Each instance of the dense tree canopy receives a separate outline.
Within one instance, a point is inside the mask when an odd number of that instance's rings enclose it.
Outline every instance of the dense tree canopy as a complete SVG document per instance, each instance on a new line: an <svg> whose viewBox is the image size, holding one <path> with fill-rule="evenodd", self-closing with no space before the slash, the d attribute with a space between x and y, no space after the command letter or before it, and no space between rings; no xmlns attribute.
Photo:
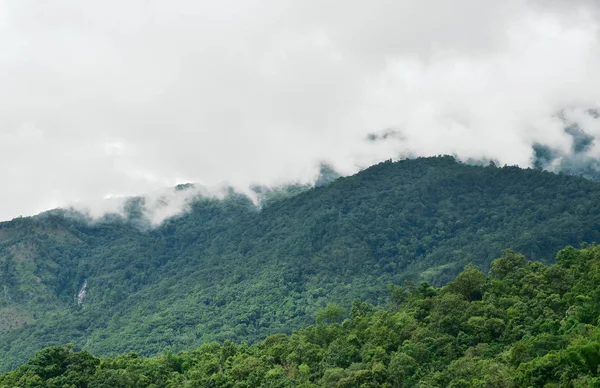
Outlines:
<svg viewBox="0 0 600 388"><path fill-rule="evenodd" d="M112 215L94 223L79 215L61 211L0 223L0 371L18 367L42 347L72 343L74 349L83 349L101 357L134 352L146 356L194 348L213 341L256 342L273 333L284 333L319 322L334 324L342 319L339 306L348 309L355 298L379 306L387 302L390 284L402 284L406 280L440 286L450 281L451 298L463 298L468 303L479 302L485 290L483 277L473 266L453 279L470 262L485 272L505 247L524 253L529 259L549 263L561 247L600 240L600 184L576 177L514 167L481 167L462 164L447 156L382 163L355 174L312 189L293 187L275 192L258 208L245 196L233 192L224 200L197 198L189 211L151 229L139 212L143 198L130 201L127 218ZM394 301L410 300L415 291L392 289ZM494 270L499 278L521 262L507 262ZM433 291L416 287L424 295Z"/></svg>
<svg viewBox="0 0 600 388"><path fill-rule="evenodd" d="M145 359L134 352L108 358L98 358L85 351L77 352L70 346L51 347L40 351L25 364L14 371L0 376L0 386L91 387L378 387L596 387L600 385L600 327L600 246L590 246L583 249L566 248L557 255L557 264L549 266L527 260L521 255L509 250L492 263L488 277L473 266L469 266L454 280L444 287L435 288L425 282L391 286L387 306L379 308L356 299L347 311L340 311L340 306L332 304L317 312L327 320L287 335L277 333L252 346L230 342L205 344L196 349L175 354L165 351L159 356Z"/></svg>

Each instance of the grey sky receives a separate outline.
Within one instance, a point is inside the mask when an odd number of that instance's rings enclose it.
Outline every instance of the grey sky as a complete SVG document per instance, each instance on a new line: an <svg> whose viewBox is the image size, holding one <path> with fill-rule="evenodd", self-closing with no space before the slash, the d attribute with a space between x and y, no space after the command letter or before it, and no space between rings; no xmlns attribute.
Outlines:
<svg viewBox="0 0 600 388"><path fill-rule="evenodd" d="M345 173L393 156L453 153L465 158L493 158L508 164L530 165L533 143L541 143L569 153L571 142L556 114L561 111L591 135L600 135L600 124L586 115L585 110L600 106L600 30L597 1L475 0L334 1L242 0L205 1L163 0L93 1L65 0L0 0L0 178L4 184L0 196L0 220L80 201L88 202L112 195L137 194L188 181L213 185L224 180L242 188L253 182L276 184L288 181L311 181L320 161L327 161ZM366 134L394 128L403 134L386 142L365 142ZM600 156L600 146L589 149L591 156Z"/></svg>

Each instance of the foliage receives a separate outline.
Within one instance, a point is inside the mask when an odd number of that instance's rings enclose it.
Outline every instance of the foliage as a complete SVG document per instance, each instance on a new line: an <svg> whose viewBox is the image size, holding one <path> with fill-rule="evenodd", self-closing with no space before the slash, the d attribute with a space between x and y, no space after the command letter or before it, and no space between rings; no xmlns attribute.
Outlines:
<svg viewBox="0 0 600 388"><path fill-rule="evenodd" d="M194 350L174 354L167 351L153 358L146 358L130 353L109 358L97 358L86 352L74 352L71 347L50 347L39 352L28 362L14 371L0 375L0 387L33 386L57 387L339 387L597 387L600 383L600 326L600 246L590 246L580 250L569 247L559 252L557 264L546 266L538 262L527 262L521 255L509 250L493 262L488 277L470 265L453 281L444 287L436 289L425 283L391 287L392 295L386 308L378 308L365 302L353 301L350 317L341 322L334 322L344 312L334 303L323 310L331 313L332 323L322 323L299 330L290 335L277 334L251 346L230 342L205 344Z"/></svg>
<svg viewBox="0 0 600 388"><path fill-rule="evenodd" d="M485 271L504 248L511 247L533 260L551 263L554 253L565 246L600 240L600 184L576 177L514 167L467 166L447 156L381 163L356 174L310 189L298 186L271 191L258 209L247 197L233 192L224 200L198 198L184 214L151 228L140 210L142 198L130 201L125 218L110 214L97 222L67 211L53 211L37 216L0 223L0 371L16 368L41 348L68 343L102 357L133 352L146 356L195 348L214 341L256 342L265 337L314 324L318 310L324 323L344 318L326 306L335 303L353 315L360 310L369 316L371 310L350 305L355 298L377 306L387 303L388 285L413 280L416 285L394 291L394 304L401 305L414 294L428 296L437 291L419 284L424 280L437 287L450 281L470 262ZM458 307L482 301L484 284L482 275L472 267L447 286L452 289L431 312L423 301L421 315L437 317L447 336L458 335L463 328L452 314L460 314ZM340 340L334 345L346 350L343 356L331 354L330 362L342 369L362 358ZM499 322L474 318L470 324L482 339L503 329ZM499 281L527 263L516 257L492 269ZM595 308L576 311L580 319L594 325ZM567 266L576 261L579 253L565 254L558 259ZM333 379L343 372L332 370L326 375ZM375 380L380 372L370 371ZM306 363L312 372L315 364Z"/></svg>

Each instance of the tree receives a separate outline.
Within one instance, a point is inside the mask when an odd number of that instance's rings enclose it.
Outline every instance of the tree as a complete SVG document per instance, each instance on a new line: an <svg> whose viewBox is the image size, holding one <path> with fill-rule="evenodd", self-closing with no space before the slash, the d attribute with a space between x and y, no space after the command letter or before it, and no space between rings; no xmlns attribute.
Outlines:
<svg viewBox="0 0 600 388"><path fill-rule="evenodd" d="M328 303L326 307L318 310L316 319L318 323L326 323L328 324L341 321L345 317L347 313L345 308L339 304L335 303Z"/></svg>
<svg viewBox="0 0 600 388"><path fill-rule="evenodd" d="M481 300L483 294L486 281L486 277L477 267L472 264L468 264L464 269L464 271L457 276L456 280L449 282L447 286L443 289L447 292L456 293L465 297L468 301Z"/></svg>

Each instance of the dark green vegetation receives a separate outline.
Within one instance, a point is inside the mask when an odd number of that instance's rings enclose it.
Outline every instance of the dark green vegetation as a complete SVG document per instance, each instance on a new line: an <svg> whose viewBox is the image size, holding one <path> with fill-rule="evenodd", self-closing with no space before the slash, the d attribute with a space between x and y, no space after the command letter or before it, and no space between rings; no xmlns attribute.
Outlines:
<svg viewBox="0 0 600 388"><path fill-rule="evenodd" d="M390 287L390 296L386 308L378 308L368 303L353 301L349 312L334 303L318 311L319 323L296 332L291 335L273 335L254 345L236 345L231 342L206 344L195 350L174 354L166 352L156 358L143 358L134 353L99 359L86 352L73 352L70 347L53 347L40 351L26 364L15 371L0 376L0 386L89 387L306 387L543 387L598 387L600 359L600 246L591 246L580 250L570 247L560 251L553 266L526 261L525 257L507 250L503 257L494 261L487 277L471 264L455 279L442 288L435 289L428 284L407 282L403 287Z"/></svg>
<svg viewBox="0 0 600 388"><path fill-rule="evenodd" d="M555 253L564 246L600 240L600 184L575 177L513 167L481 167L462 165L449 156L381 163L355 175L291 196L282 195L267 202L260 212L245 196L232 194L225 200L198 199L189 212L165 222L159 228L148 229L139 215L139 201L132 201L127 219L112 216L96 224L62 212L51 212L32 218L22 218L0 224L0 369L15 368L43 347L72 343L74 348L106 356L134 351L146 355L190 349L212 341L256 342L271 334L286 332L313 324L318 310L333 301L347 308L355 298L377 305L387 302L387 284L401 284L406 278L441 285L452 279L466 264L472 263L487 271L492 260L507 246L525 254L530 259L550 263ZM85 296L81 305L77 296L85 283Z"/></svg>

